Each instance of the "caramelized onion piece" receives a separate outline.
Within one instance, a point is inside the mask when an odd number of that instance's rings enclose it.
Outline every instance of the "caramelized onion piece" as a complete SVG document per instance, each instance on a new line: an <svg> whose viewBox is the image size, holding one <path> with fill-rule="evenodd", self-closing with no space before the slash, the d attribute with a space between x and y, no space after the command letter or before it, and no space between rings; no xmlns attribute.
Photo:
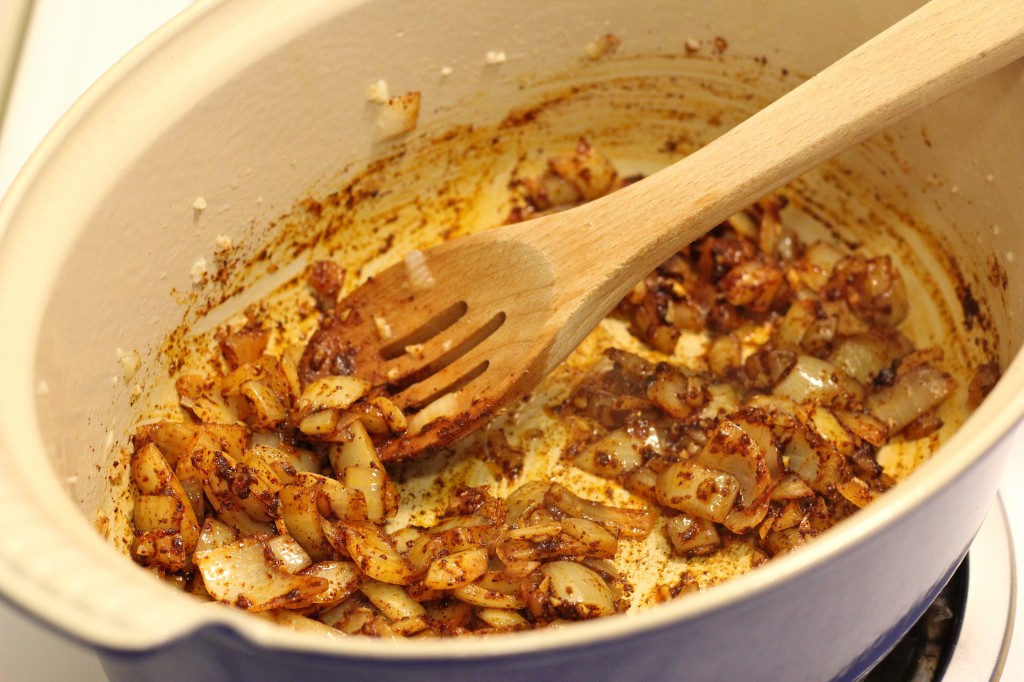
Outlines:
<svg viewBox="0 0 1024 682"><path fill-rule="evenodd" d="M820 305L815 299L801 299L793 302L778 323L774 337L776 348L799 352L804 349L803 342L808 332L820 318Z"/></svg>
<svg viewBox="0 0 1024 682"><path fill-rule="evenodd" d="M353 466L343 469L344 483L349 489L360 492L366 504L366 518L375 523L382 523L397 512L399 504L398 494L384 468Z"/></svg>
<svg viewBox="0 0 1024 682"><path fill-rule="evenodd" d="M647 397L654 402L657 406L674 419L685 419L703 406L705 400L703 380L698 377L686 374L679 369L666 362L661 362L656 366L651 382L646 391Z"/></svg>
<svg viewBox="0 0 1024 682"><path fill-rule="evenodd" d="M187 504L172 496L162 495L141 495L135 502L133 519L135 526L135 536L132 547L132 555L143 565L158 567L170 571L180 571L188 567L191 559L190 554L198 540L198 529L185 519Z"/></svg>
<svg viewBox="0 0 1024 682"><path fill-rule="evenodd" d="M280 561L275 559L267 543L266 536L252 536L221 547L195 552L195 562L202 576L206 589L214 599L252 611L280 608L301 608L313 604L317 596L329 587L329 581L317 576L292 574L282 569Z"/></svg>
<svg viewBox="0 0 1024 682"><path fill-rule="evenodd" d="M142 449L147 443L154 443L172 468L176 466L180 457L188 447L198 431L197 427L191 424L162 420L157 422L143 425L138 428L133 438L133 446L135 451Z"/></svg>
<svg viewBox="0 0 1024 682"><path fill-rule="evenodd" d="M498 537L499 531L496 521L479 514L477 515L452 517L423 532L408 544L407 557L416 570L425 571L438 559L445 556L490 545Z"/></svg>
<svg viewBox="0 0 1024 682"><path fill-rule="evenodd" d="M684 556L692 556L709 554L717 549L721 543L721 538L713 523L705 519L682 513L670 518L666 523L665 530L674 551L678 554Z"/></svg>
<svg viewBox="0 0 1024 682"><path fill-rule="evenodd" d="M617 611L613 592L598 573L578 563L570 561L554 561L543 565L540 570L544 577L532 595L531 608L534 612L547 618L562 617L576 620L593 618L613 614Z"/></svg>
<svg viewBox="0 0 1024 682"><path fill-rule="evenodd" d="M912 369L898 377L894 383L867 397L867 408L872 415L887 425L890 434L895 434L925 413L936 408L955 388L956 382L947 374L927 364Z"/></svg>
<svg viewBox="0 0 1024 682"><path fill-rule="evenodd" d="M142 494L136 499L134 509L135 537L132 551L135 558L145 565L161 567L169 571L180 571L191 564L191 554L195 549L199 540L199 524L190 500L171 467L156 445L150 442L133 454L131 462L132 479Z"/></svg>
<svg viewBox="0 0 1024 682"><path fill-rule="evenodd" d="M444 599L425 603L426 619L431 632L443 636L452 636L465 633L474 617L474 608L465 602L452 599ZM512 613L517 613L513 610L480 608L475 611L477 615L490 610Z"/></svg>
<svg viewBox="0 0 1024 682"><path fill-rule="evenodd" d="M420 576L407 559L397 550L392 539L378 526L369 522L346 522L342 527L347 552L364 574L381 582L398 585L409 585Z"/></svg>
<svg viewBox="0 0 1024 682"><path fill-rule="evenodd" d="M290 573L295 573L309 567L312 563L312 559L295 539L285 534L274 536L267 538L267 549L271 558L284 570Z"/></svg>
<svg viewBox="0 0 1024 682"><path fill-rule="evenodd" d="M885 423L872 415L866 413L844 410L836 410L835 415L839 422L854 435L876 447L880 447L888 441L889 429Z"/></svg>
<svg viewBox="0 0 1024 682"><path fill-rule="evenodd" d="M994 361L983 364L977 368L972 378L968 388L967 407L972 410L977 408L985 397L989 394L999 379L1001 372L997 362Z"/></svg>
<svg viewBox="0 0 1024 682"><path fill-rule="evenodd" d="M650 533L656 519L655 513L649 509L634 509L608 506L579 497L560 484L554 482L545 494L544 503L570 516L599 523L619 537L644 537Z"/></svg>
<svg viewBox="0 0 1024 682"><path fill-rule="evenodd" d="M801 477L816 492L827 494L831 487L846 479L848 475L846 461L832 443L826 440L811 429L801 428L795 431L784 452L789 460L789 468Z"/></svg>
<svg viewBox="0 0 1024 682"><path fill-rule="evenodd" d="M847 374L863 384L869 384L883 372L890 368L894 362L913 350L909 340L897 331L883 330L872 331L847 337L837 343L829 358L830 362Z"/></svg>
<svg viewBox="0 0 1024 682"><path fill-rule="evenodd" d="M639 467L643 462L643 456L640 450L642 445L638 442L624 430L614 430L599 440L584 447L573 459L573 463L582 470L607 478L614 478L627 473Z"/></svg>
<svg viewBox="0 0 1024 682"><path fill-rule="evenodd" d="M506 518L507 525L512 528L518 527L520 521L528 517L535 510L544 505L544 499L551 486L550 482L537 480L526 483L510 493L506 500L508 512Z"/></svg>
<svg viewBox="0 0 1024 682"><path fill-rule="evenodd" d="M570 152L557 155L549 159L549 168L553 173L569 182L577 190L579 198L589 201L609 193L618 178L617 172L607 157L595 148L585 139L581 138L578 142L576 148Z"/></svg>
<svg viewBox="0 0 1024 682"><path fill-rule="evenodd" d="M332 375L315 380L308 385L299 397L295 407L300 415L307 416L315 412L328 409L346 409L366 394L371 386L365 380L350 376L340 375Z"/></svg>
<svg viewBox="0 0 1024 682"><path fill-rule="evenodd" d="M420 631L427 627L425 608L420 604L411 598L401 586L376 580L368 580L360 587L360 591L390 620L391 629L399 634L407 635Z"/></svg>
<svg viewBox="0 0 1024 682"><path fill-rule="evenodd" d="M279 514L279 500L260 480L257 474L244 463L237 462L227 453L219 449L217 443L206 434L199 434L189 451L190 462L201 475L206 496L217 511L221 519L247 533L271 532L271 523Z"/></svg>
<svg viewBox="0 0 1024 682"><path fill-rule="evenodd" d="M702 518L721 523L730 512L739 493L739 484L733 475L695 463L686 461L673 463L658 475L656 490L658 501L665 506Z"/></svg>
<svg viewBox="0 0 1024 682"><path fill-rule="evenodd" d="M738 424L728 419L721 419L707 443L693 462L705 467L730 474L737 483L740 506L752 505L767 488L771 480L764 452L756 441L752 439Z"/></svg>
<svg viewBox="0 0 1024 682"><path fill-rule="evenodd" d="M511 575L521 576L530 572L544 561L557 558L591 556L607 558L614 556L617 546L617 539L599 524L585 520L568 517L559 521L554 521L508 530L495 546L495 552Z"/></svg>
<svg viewBox="0 0 1024 682"><path fill-rule="evenodd" d="M810 355L800 354L788 372L779 378L773 390L773 394L791 399L798 402L814 401L828 403L844 394L859 398L863 396L864 390L861 385L828 361Z"/></svg>
<svg viewBox="0 0 1024 682"><path fill-rule="evenodd" d="M335 558L335 551L323 526L324 518L320 511L322 492L318 486L289 485L283 488L278 493L281 505L282 519L289 533L316 562Z"/></svg>
<svg viewBox="0 0 1024 682"><path fill-rule="evenodd" d="M905 319L909 308L906 289L902 277L889 256L881 256L869 259L859 255L851 255L843 258L835 264L832 275L823 292L826 298L847 301L858 316L872 324L894 327Z"/></svg>
<svg viewBox="0 0 1024 682"><path fill-rule="evenodd" d="M269 339L270 334L268 330L248 327L239 331L223 334L218 340L223 356L230 366L234 368L256 361L264 355Z"/></svg>
<svg viewBox="0 0 1024 682"><path fill-rule="evenodd" d="M489 565L487 549L480 547L475 547L440 556L431 562L423 579L423 583L426 587L442 590L462 587L476 580L486 573Z"/></svg>
<svg viewBox="0 0 1024 682"><path fill-rule="evenodd" d="M481 608L477 610L476 615L479 619L486 623L492 631L516 631L530 628L530 622L515 610L496 608Z"/></svg>
<svg viewBox="0 0 1024 682"><path fill-rule="evenodd" d="M378 467L382 465L369 434L361 421L357 420L348 424L339 437L330 447L330 461L332 468L335 472L343 472L348 466Z"/></svg>
<svg viewBox="0 0 1024 682"><path fill-rule="evenodd" d="M519 595L518 584L515 593L499 589L494 589L494 585L488 585L484 580L476 582L453 589L452 594L463 602L480 607L516 610L525 608L527 601Z"/></svg>
<svg viewBox="0 0 1024 682"><path fill-rule="evenodd" d="M766 313L776 306L776 302L785 288L785 274L779 266L770 262L752 259L740 263L729 271L722 280L720 285L726 301L733 306L742 307L758 313Z"/></svg>

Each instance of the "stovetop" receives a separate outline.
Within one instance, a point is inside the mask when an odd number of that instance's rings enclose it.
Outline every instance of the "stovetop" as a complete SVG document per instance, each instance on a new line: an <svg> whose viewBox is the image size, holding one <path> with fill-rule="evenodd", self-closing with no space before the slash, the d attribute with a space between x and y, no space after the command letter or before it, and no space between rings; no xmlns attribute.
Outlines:
<svg viewBox="0 0 1024 682"><path fill-rule="evenodd" d="M192 0L91 0L85 3L62 0L0 0L0 196L48 129L88 85L146 35L190 4ZM955 682L982 680L1024 680L1024 637L1011 638L1013 624L1022 612L1015 595L1024 570L1015 562L1011 536L1024 537L1024 460L1010 461L998 499L962 568L911 637L871 679ZM4 679L13 681L71 679L87 682L107 680L95 652L52 632L0 601L0 668Z"/></svg>

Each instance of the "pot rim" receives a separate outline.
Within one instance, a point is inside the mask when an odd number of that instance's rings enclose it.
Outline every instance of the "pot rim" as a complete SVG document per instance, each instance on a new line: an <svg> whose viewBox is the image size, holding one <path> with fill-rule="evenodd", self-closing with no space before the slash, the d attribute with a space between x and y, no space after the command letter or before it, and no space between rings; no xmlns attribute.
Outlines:
<svg viewBox="0 0 1024 682"><path fill-rule="evenodd" d="M11 475L0 477L0 498L6 513L0 516L0 590L15 603L73 637L105 649L131 651L161 647L210 626L225 625L252 643L267 647L371 659L407 660L488 658L592 646L608 640L634 636L729 607L772 587L799 580L814 568L861 545L887 526L907 517L987 455L1008 447L1024 409L1024 358L1018 353L985 403L933 457L881 499L802 548L706 592L652 607L642 614L615 616L576 624L572 627L475 638L470 648L463 638L391 641L367 638L323 639L285 630L231 609L205 607L161 584L106 544L64 492L52 470L41 477L36 469L47 451L42 436L25 424L36 424L34 350L48 286L45 277L39 290L25 291L20 285L33 269L20 261L21 252L37 240L30 221L22 217L30 200L37 197L76 137L111 124L95 114L129 104L126 83L175 82L182 88L185 79L178 64L185 47L212 32L231 32L242 20L280 23L271 10L283 0L224 0L193 5L141 43L91 87L49 133L16 178L0 205L0 327L29 329L20 339L5 338L6 351L0 356L0 371L6 387L0 395L0 463ZM341 0L309 9L291 21L291 32L369 0ZM144 610L132 607L156 599L161 602ZM75 566L75 576L67 576L68 566ZM111 600L109 587L121 595Z"/></svg>

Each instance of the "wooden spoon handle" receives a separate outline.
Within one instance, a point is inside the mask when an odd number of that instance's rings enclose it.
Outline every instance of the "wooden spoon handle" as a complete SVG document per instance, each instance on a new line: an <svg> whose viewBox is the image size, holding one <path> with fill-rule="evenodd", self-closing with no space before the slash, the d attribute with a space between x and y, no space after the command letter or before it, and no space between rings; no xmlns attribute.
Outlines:
<svg viewBox="0 0 1024 682"><path fill-rule="evenodd" d="M576 283L564 290L564 301L592 300L597 306L574 323L591 324L594 314L604 315L632 284L684 245L740 209L880 129L971 80L992 71L1024 54L1024 0L933 0L707 146L649 178L567 214L560 228L525 238L551 254L552 261L566 270L556 280ZM609 263L621 263L621 267L609 273Z"/></svg>

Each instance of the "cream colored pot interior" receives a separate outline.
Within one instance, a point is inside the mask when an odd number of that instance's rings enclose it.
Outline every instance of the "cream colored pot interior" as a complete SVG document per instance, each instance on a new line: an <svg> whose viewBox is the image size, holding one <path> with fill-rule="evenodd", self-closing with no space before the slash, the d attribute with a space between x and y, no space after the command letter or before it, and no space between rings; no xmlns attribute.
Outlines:
<svg viewBox="0 0 1024 682"><path fill-rule="evenodd" d="M126 589L100 607L113 622L144 622L153 641L209 616L124 559L125 457L137 406L162 400L167 335L176 330L207 330L294 276L316 258L329 254L363 276L444 233L483 229L503 218L502 193L514 164L531 162L584 134L625 170L650 172L710 140L921 3L774 3L770 12L759 3L653 2L644 11L616 2L449 3L442 15L432 3L340 2L300 10L282 0L201 4L124 63L86 97L87 104L61 123L5 208L19 257L3 251L3 300L33 332L12 344L12 374L5 378L3 453L36 518L74 538L67 560L85 556L83 581L95 570L118 576ZM943 452L913 475L906 491L899 488L849 524L849 542L960 472L1014 423L1020 410L1021 369L1011 363L1024 337L1015 291L1024 280L1020 180L1024 175L1024 69L1018 64L973 85L798 181L789 215L797 224L894 257L904 266L914 291L927 292L935 305L919 308L907 328L921 344L938 344L973 366L995 358L1004 369L1004 381ZM367 100L368 87L383 78L392 94L419 90L423 106L414 131L386 138L379 127L380 106ZM771 567L775 577L810 564L824 547ZM596 54L593 40L610 32L622 41L615 53ZM714 604L710 593L671 608L695 613ZM196 347L207 339L180 332L172 340L181 347ZM759 586L748 579L718 599L737 598ZM107 643L141 645L112 625ZM120 611L140 600L160 601L158 609ZM949 414L943 436L948 438L960 420ZM25 594L45 591L23 575ZM106 540L91 530L97 510ZM15 293L10 285L20 279L33 285ZM917 452L894 453L913 462ZM58 197L37 188L61 188Z"/></svg>

